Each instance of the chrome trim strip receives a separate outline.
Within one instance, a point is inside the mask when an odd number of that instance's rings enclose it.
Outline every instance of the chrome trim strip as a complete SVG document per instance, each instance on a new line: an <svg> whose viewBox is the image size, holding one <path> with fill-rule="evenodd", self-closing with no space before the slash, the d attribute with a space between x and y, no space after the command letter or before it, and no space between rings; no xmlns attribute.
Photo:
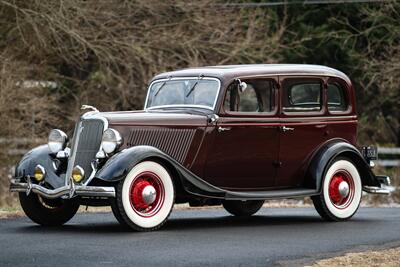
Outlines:
<svg viewBox="0 0 400 267"><path fill-rule="evenodd" d="M93 161L91 164L92 171L90 175L83 184L85 186L90 183L93 179L97 171L96 167L95 166Z"/></svg>
<svg viewBox="0 0 400 267"><path fill-rule="evenodd" d="M80 119L78 123L76 126L75 132L74 132L72 144L71 149L70 159L69 157L68 162L67 169L65 179L65 186L68 186L69 188L70 182L69 184L70 180L69 178L72 176L72 171L74 167L73 165L74 165L76 154L76 150L79 142L80 134L83 128L81 127L82 123L82 122Z"/></svg>
<svg viewBox="0 0 400 267"><path fill-rule="evenodd" d="M154 83L169 80L186 80L193 79L197 80L199 76L195 77L193 76L189 76L187 77L172 77L171 79L167 78L159 79L153 81L149 86L147 92L144 108L144 110L149 110L157 108L168 107L194 107L205 108L211 110L215 110L216 104L219 97L220 92L221 88L221 82L218 78L210 77L203 77L202 80L214 80L218 82L218 87L216 95L213 106L212 108L208 106L198 105L181 105L183 104L177 105L168 105L156 106L148 108L147 109L148 100L150 92L150 88L152 87Z"/></svg>
<svg viewBox="0 0 400 267"><path fill-rule="evenodd" d="M14 180L11 181L10 190L12 192L32 192L40 195L47 198L52 199L58 198L64 196L71 198L75 196L101 197L115 197L115 188L113 187L88 186L83 185L65 186L51 190L36 184L23 183L19 183Z"/></svg>
<svg viewBox="0 0 400 267"><path fill-rule="evenodd" d="M188 108L192 107L197 108L201 108L213 111L214 109L208 106L200 105L188 105L182 104L178 104L176 105L163 105L151 107L146 109L147 110L152 110L161 108L172 107L183 107Z"/></svg>

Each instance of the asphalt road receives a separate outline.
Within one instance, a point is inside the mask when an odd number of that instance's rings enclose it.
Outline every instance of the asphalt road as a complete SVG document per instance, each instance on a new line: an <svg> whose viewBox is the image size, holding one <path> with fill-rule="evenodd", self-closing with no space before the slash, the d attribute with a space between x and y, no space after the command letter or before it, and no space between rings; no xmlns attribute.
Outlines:
<svg viewBox="0 0 400 267"><path fill-rule="evenodd" d="M131 232L121 229L112 215L108 213L94 214L79 214L65 226L53 228L43 228L32 223L26 218L0 220L0 266L152 266L270 266L289 260L318 258L323 255L360 248L373 247L400 241L400 208L362 208L351 221L338 223L324 223L312 208L301 208L267 209L263 208L256 216L246 219L229 216L223 209L191 210L174 211L166 225L159 231L147 233Z"/></svg>

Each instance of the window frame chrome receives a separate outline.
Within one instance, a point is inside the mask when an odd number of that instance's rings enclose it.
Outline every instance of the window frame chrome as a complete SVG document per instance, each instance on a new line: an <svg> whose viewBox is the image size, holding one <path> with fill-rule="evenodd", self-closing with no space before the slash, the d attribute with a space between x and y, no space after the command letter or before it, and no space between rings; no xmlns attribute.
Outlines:
<svg viewBox="0 0 400 267"><path fill-rule="evenodd" d="M198 76L189 76L185 77L179 77L165 78L157 79L151 82L152 83L148 86L146 98L144 106L144 110L150 110L162 108L174 107L183 108L181 107L188 108L200 108L207 109L213 111L215 110L219 96L221 88L221 83L220 79L214 77L206 76L202 77L201 80L212 80L217 81L218 85L218 87L214 101L213 106L211 107L203 105L187 105L183 104L169 105L161 105L157 106L147 107L150 94L150 90L152 87L154 83L163 82L163 81L184 80L194 80L198 79Z"/></svg>

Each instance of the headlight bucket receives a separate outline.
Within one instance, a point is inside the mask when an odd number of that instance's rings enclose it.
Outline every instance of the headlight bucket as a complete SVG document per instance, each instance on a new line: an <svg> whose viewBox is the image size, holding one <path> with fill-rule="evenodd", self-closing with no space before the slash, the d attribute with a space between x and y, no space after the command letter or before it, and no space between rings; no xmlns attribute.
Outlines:
<svg viewBox="0 0 400 267"><path fill-rule="evenodd" d="M108 154L114 152L122 143L122 138L119 132L114 129L110 128L109 128L104 131L101 145L104 152Z"/></svg>
<svg viewBox="0 0 400 267"><path fill-rule="evenodd" d="M48 139L48 146L50 150L52 153L56 153L64 149L65 149L68 139L67 135L62 131L58 129L54 129L50 131Z"/></svg>

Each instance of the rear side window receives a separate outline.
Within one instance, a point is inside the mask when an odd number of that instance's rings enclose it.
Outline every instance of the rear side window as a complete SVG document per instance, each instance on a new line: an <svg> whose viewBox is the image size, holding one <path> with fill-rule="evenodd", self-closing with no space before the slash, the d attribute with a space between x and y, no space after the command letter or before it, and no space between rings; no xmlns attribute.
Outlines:
<svg viewBox="0 0 400 267"><path fill-rule="evenodd" d="M298 81L296 82L288 82L284 84L283 105L283 110L286 112L314 112L322 110L322 83L319 81Z"/></svg>
<svg viewBox="0 0 400 267"><path fill-rule="evenodd" d="M328 110L331 111L346 111L348 108L348 104L345 90L340 84L336 83L328 83Z"/></svg>

